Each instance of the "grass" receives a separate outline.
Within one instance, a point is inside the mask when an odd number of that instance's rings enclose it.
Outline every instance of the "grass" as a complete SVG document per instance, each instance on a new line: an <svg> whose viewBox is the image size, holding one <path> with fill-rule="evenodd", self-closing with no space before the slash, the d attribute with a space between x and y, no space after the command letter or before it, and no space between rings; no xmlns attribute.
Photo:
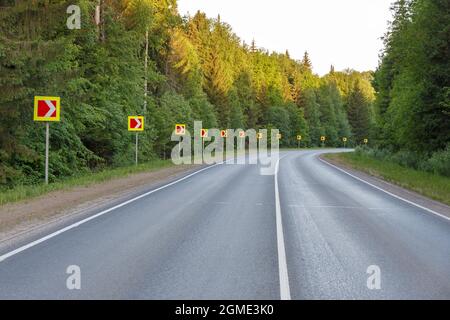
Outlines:
<svg viewBox="0 0 450 320"><path fill-rule="evenodd" d="M40 196L56 190L67 190L75 187L84 186L89 186L93 184L108 181L116 178L125 177L132 174L143 172L154 171L162 168L169 167L174 165L171 160L156 160L148 162L137 165L107 169L94 173L89 173L64 179L47 185L44 184L19 186L6 190L0 190L0 205L15 202Z"/></svg>
<svg viewBox="0 0 450 320"><path fill-rule="evenodd" d="M433 199L444 203L450 206L450 178L426 172L404 167L392 162L375 159L367 155L351 153L338 153L336 154L328 154L324 157L329 159L380 178Z"/></svg>

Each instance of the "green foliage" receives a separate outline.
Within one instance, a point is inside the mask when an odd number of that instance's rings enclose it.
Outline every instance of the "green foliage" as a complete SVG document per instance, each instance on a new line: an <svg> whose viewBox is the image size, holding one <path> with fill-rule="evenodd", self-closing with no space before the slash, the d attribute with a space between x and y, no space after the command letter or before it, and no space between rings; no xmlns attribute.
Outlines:
<svg viewBox="0 0 450 320"><path fill-rule="evenodd" d="M413 1L399 0L393 4L394 19L388 32L385 37L385 50L383 54L381 63L375 75L374 85L377 92L375 108L377 124L377 142L380 147L398 150L403 149L428 155L432 152L443 150L450 141L450 76L449 42L450 28L450 5L448 1L434 0L417 0Z"/></svg>
<svg viewBox="0 0 450 320"><path fill-rule="evenodd" d="M348 115L348 119L351 126L355 141L356 144L362 144L364 140L370 138L370 124L371 126L370 117L370 106L368 101L367 101L358 85L356 85L355 89L350 94L348 98L348 104L347 109Z"/></svg>
<svg viewBox="0 0 450 320"><path fill-rule="evenodd" d="M310 146L315 147L320 146L320 137L325 134L321 121L321 114L319 110L320 106L317 101L317 95L315 90L309 89L305 90L301 96L300 105L304 111L305 117L309 126L309 133L305 140L309 143Z"/></svg>
<svg viewBox="0 0 450 320"><path fill-rule="evenodd" d="M419 166L424 170L428 171L433 173L450 177L450 145L444 151L440 151L433 153L431 157Z"/></svg>
<svg viewBox="0 0 450 320"><path fill-rule="evenodd" d="M425 156L421 153L406 150L402 150L394 152L384 149L376 147L369 148L364 146L365 147L357 147L354 152L359 156L367 156L382 161L392 162L401 166L435 174L450 177L450 146L444 150L433 153L430 157Z"/></svg>

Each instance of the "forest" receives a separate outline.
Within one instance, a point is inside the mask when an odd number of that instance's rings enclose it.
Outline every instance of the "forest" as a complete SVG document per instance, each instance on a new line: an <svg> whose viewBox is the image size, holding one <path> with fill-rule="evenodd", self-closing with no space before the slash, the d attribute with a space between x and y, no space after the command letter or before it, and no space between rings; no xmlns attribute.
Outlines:
<svg viewBox="0 0 450 320"><path fill-rule="evenodd" d="M176 0L82 0L78 1L40 0L1 1L0 18L0 188L40 183L43 175L45 139L44 125L33 121L33 96L38 95L61 96L61 123L51 124L50 181L66 177L133 163L134 136L127 131L127 116L140 114L146 117L146 129L140 139L140 157L142 161L168 157L174 144L170 139L175 123L185 123L192 129L194 120L201 120L206 128L279 129L283 136L281 147L297 147L296 135L303 135L302 147L317 147L321 145L320 136L327 136L326 147L343 147L342 137L349 138L348 146L359 146L365 138L378 154L406 152L416 159L427 159L437 153L438 162L449 155L450 127L449 113L450 105L448 40L450 31L448 0L397 1L393 6L395 16L385 37L385 49L380 58L380 67L375 71L360 72L350 69L336 71L332 65L328 74L321 77L313 73L313 64L307 52L298 60L291 57L287 48L284 53L272 52L257 45L257 39L248 44L242 41L221 17L209 18L201 11L192 16L179 16ZM69 29L66 24L69 14L65 11L71 3L81 7L81 29Z"/></svg>
<svg viewBox="0 0 450 320"><path fill-rule="evenodd" d="M368 154L381 159L393 160L401 165L450 177L450 2L446 0L398 0L392 6L394 18L384 38L385 48L382 54L380 64L374 75L373 85L376 91L376 99L374 104L375 124L371 131L374 139L374 147Z"/></svg>

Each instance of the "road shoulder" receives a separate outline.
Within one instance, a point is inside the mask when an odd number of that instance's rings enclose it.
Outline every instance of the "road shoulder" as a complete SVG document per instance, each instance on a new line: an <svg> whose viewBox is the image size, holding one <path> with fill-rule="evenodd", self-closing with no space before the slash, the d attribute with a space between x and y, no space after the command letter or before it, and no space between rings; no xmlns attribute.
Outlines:
<svg viewBox="0 0 450 320"><path fill-rule="evenodd" d="M404 188L384 180L380 178L352 168L350 165L337 160L325 157L326 154L323 154L318 157L322 161L335 166L373 185L397 196L398 197L405 199L418 205L427 208L440 214L450 219L450 206L447 205L424 196L416 192Z"/></svg>

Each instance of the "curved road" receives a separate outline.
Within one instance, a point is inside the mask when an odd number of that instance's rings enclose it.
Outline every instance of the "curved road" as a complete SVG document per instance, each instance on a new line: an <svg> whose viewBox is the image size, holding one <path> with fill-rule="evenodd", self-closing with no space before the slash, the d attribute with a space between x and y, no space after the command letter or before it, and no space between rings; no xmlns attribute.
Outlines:
<svg viewBox="0 0 450 320"><path fill-rule="evenodd" d="M12 252L0 252L0 298L115 299L282 299L450 299L450 221L393 197L354 178L318 160L319 151L282 152L277 176L262 176L257 165L217 165L93 218L78 226L71 226L53 235ZM67 266L78 265L81 271L81 290L67 290ZM381 289L369 290L367 284L369 266L379 266Z"/></svg>

